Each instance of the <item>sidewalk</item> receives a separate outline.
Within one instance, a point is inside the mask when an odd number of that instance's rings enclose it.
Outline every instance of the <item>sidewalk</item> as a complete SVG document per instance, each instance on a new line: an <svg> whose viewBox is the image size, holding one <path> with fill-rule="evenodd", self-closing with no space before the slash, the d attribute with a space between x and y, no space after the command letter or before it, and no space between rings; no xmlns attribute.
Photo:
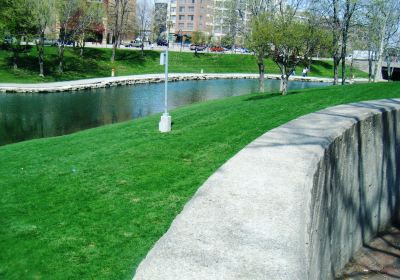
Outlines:
<svg viewBox="0 0 400 280"><path fill-rule="evenodd" d="M102 88L114 86L139 84L148 83L156 83L164 81L164 74L145 74L141 75L135 75L87 79L59 82L29 84L7 83L0 83L0 92L7 93L38 93L70 91L74 91L87 89ZM169 74L169 81L201 80L224 79L256 79L260 76L256 74L228 73L214 74L177 73L173 74ZM332 83L334 79L328 78L310 77L292 76L289 80L316 82ZM280 75L276 74L266 74L265 79L280 79ZM358 83L363 82L367 82L367 79L355 79L354 82Z"/></svg>
<svg viewBox="0 0 400 280"><path fill-rule="evenodd" d="M379 236L367 245L366 245L358 251L351 262L349 262L343 271L342 277L337 278L343 280L361 280L365 279L376 280L400 279L400 229L392 226L388 231Z"/></svg>

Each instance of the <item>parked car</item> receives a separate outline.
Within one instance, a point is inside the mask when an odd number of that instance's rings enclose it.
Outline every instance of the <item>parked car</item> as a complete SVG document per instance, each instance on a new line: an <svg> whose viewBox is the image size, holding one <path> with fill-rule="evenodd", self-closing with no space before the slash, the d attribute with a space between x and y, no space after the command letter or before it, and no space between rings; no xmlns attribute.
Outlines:
<svg viewBox="0 0 400 280"><path fill-rule="evenodd" d="M43 43L43 45L48 46L58 46L58 40L56 39L52 39L44 38ZM34 43L36 44L40 42L40 38L36 38L35 40L34 38Z"/></svg>
<svg viewBox="0 0 400 280"><path fill-rule="evenodd" d="M226 50L224 48L217 46L213 46L215 47L211 47L210 50L212 52L223 52Z"/></svg>
<svg viewBox="0 0 400 280"><path fill-rule="evenodd" d="M72 46L74 45L74 41L69 40L65 40L67 41L64 41L64 46ZM61 44L61 40L57 40L57 42L53 45L58 46Z"/></svg>
<svg viewBox="0 0 400 280"><path fill-rule="evenodd" d="M126 44L125 43L125 47L135 47L140 48L144 45L143 44L141 41L131 41L130 43Z"/></svg>
<svg viewBox="0 0 400 280"><path fill-rule="evenodd" d="M57 46L58 44L58 40L54 39L49 39L45 38L44 41L44 45L53 46Z"/></svg>
<svg viewBox="0 0 400 280"><path fill-rule="evenodd" d="M195 50L200 51L204 51L207 47L208 46L202 45L191 44L190 46L190 50L194 51Z"/></svg>
<svg viewBox="0 0 400 280"><path fill-rule="evenodd" d="M157 41L157 46L167 46L168 44L169 43L165 40L160 40L162 39L158 40Z"/></svg>

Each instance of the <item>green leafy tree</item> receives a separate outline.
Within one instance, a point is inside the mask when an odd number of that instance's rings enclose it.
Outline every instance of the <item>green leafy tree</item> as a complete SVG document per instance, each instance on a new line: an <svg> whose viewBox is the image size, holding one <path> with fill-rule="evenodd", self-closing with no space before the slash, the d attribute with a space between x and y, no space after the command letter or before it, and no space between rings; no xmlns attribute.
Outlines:
<svg viewBox="0 0 400 280"><path fill-rule="evenodd" d="M221 38L221 44L222 46L231 48L235 43L235 38L233 36L227 35Z"/></svg>
<svg viewBox="0 0 400 280"><path fill-rule="evenodd" d="M279 68L281 73L281 82L280 91L284 96L287 92L288 79L294 71L296 67L304 58L309 56L310 52L310 46L307 45L307 27L304 23L297 21L286 22L284 18L275 17L275 23L272 28L271 33L271 43L273 47L273 53L272 58Z"/></svg>
<svg viewBox="0 0 400 280"><path fill-rule="evenodd" d="M103 12L101 3L84 0L58 0L57 6L59 26L60 26L60 33L58 43L58 54L59 64L58 71L63 74L64 68L64 55L66 42L77 38L81 46L81 54L83 54L83 49L85 37L85 34L90 33L90 27L101 22Z"/></svg>
<svg viewBox="0 0 400 280"><path fill-rule="evenodd" d="M39 75L44 78L44 45L45 35L46 31L52 27L56 21L57 7L56 0L27 0L32 10L33 16L33 22L35 26L36 30L36 35L39 37L35 41L38 53L39 71Z"/></svg>
<svg viewBox="0 0 400 280"><path fill-rule="evenodd" d="M312 61L312 56L318 56L322 53L332 53L332 34L328 28L324 24L322 20L315 12L311 10L305 13L306 21L305 21L307 29L305 33L305 40L306 46L309 50L309 53L305 54L304 61L308 69L311 69Z"/></svg>
<svg viewBox="0 0 400 280"><path fill-rule="evenodd" d="M298 64L302 62L310 56L312 49L318 48L320 40L316 40L310 45L310 38L318 35L310 33L310 29L306 22L295 17L296 13L296 8L288 7L284 9L280 9L278 13L263 13L257 16L253 23L250 42L252 50L254 51L256 56L260 74L260 92L264 91L263 85L264 81L264 60L267 55L270 55L279 68L281 73L281 82L280 91L284 96L287 92L287 87L289 78L292 74Z"/></svg>
<svg viewBox="0 0 400 280"><path fill-rule="evenodd" d="M22 45L21 43L25 38L25 41L34 34L35 30L32 17L33 17L29 4L27 0L0 0L0 8L1 6L0 15L0 33L2 37L7 36L9 40L7 42L12 52L13 65L14 69L18 69L18 62L20 53L27 49L27 45Z"/></svg>
<svg viewBox="0 0 400 280"><path fill-rule="evenodd" d="M332 36L332 44L331 48L333 61L333 72L334 84L339 84L339 66L342 62L342 84L344 84L346 80L346 62L345 58L347 54L347 50L349 41L349 36L355 25L354 24L355 15L358 13L361 6L361 0L311 0L312 5L312 9L318 12L320 18L324 18L326 25L330 28Z"/></svg>
<svg viewBox="0 0 400 280"><path fill-rule="evenodd" d="M251 32L250 36L248 40L248 47L253 51L256 58L257 63L259 72L259 92L263 93L265 89L264 87L265 75L265 66L264 61L267 56L271 53L271 34L270 29L274 27L270 25L274 24L271 18L273 16L268 13L262 13L253 19Z"/></svg>

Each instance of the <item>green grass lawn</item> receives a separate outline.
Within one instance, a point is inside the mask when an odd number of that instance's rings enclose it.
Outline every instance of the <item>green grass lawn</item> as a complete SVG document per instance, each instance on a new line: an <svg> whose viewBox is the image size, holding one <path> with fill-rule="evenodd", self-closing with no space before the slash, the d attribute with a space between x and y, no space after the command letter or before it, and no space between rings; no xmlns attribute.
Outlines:
<svg viewBox="0 0 400 280"><path fill-rule="evenodd" d="M246 145L265 132L302 115L334 105L364 100L400 97L400 83L383 83L328 87L291 92L287 97L274 94L254 94L195 104L172 111L173 131L167 135L158 132L159 115L92 129L65 136L27 141L0 147L0 279L131 279L135 269L147 252L168 228L174 218L199 187L214 171Z"/></svg>
<svg viewBox="0 0 400 280"><path fill-rule="evenodd" d="M153 51L145 51L144 57L139 50L118 50L115 63L111 64L110 60L111 54L111 49L104 49L86 48L83 59L79 56L79 51L71 48L66 48L65 57L65 72L62 76L57 73L57 47L46 47L45 71L46 77L44 78L39 77L38 72L37 52L35 48L22 55L19 62L19 69L13 70L12 65L11 54L3 50L0 50L0 83L12 82L21 83L28 83L61 81L110 76L113 66L116 70L116 75L120 76L136 74L157 73L162 73L164 68L159 63L159 52ZM251 55L202 53L197 56L192 53L180 52L170 52L170 59L169 68L170 72L181 73L200 73L201 69L206 73L257 73L258 69L256 62L255 57ZM310 76L327 77L332 77L332 61L315 61L312 66ZM278 73L280 69L269 59L265 61L266 67L266 73ZM367 74L358 70L354 70L355 77L367 77ZM303 66L299 66L296 73L299 75Z"/></svg>

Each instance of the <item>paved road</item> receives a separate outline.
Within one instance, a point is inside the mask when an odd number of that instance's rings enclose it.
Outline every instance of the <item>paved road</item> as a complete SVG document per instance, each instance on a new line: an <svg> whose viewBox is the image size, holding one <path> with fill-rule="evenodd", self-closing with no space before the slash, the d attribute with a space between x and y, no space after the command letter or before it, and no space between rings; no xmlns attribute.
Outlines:
<svg viewBox="0 0 400 280"><path fill-rule="evenodd" d="M169 51L182 52L190 52L194 53L195 52L190 50L188 45L184 45L182 46L178 43L171 43L169 49ZM86 47L97 48L107 48L111 49L112 45L111 44L105 45L104 44L86 43ZM151 50L162 51L166 50L164 46L158 46L154 43L153 46L145 45L144 49L147 50ZM120 49L140 50L140 48L132 47L128 48L121 44ZM224 53L229 54L243 54L239 52L227 51L220 54ZM206 50L204 51L199 51L199 53L210 52ZM250 53L244 53L250 55L252 54Z"/></svg>
<svg viewBox="0 0 400 280"><path fill-rule="evenodd" d="M343 276L337 279L362 280L360 279L377 280L400 279L400 229L398 228L392 227L385 233L375 239L370 243L362 248L355 256L354 260L347 265L344 270Z"/></svg>

